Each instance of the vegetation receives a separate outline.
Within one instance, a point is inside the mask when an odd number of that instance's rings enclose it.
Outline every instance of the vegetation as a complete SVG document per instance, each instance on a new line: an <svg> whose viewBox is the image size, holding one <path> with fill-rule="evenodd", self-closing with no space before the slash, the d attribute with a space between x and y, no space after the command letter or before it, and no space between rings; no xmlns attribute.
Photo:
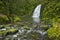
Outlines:
<svg viewBox="0 0 60 40"><path fill-rule="evenodd" d="M7 24L8 25L8 24L17 24L17 22L21 22L21 21L24 22L25 20L27 21L27 20L32 20L28 18L31 17L32 14L33 14L34 9L37 5L42 4L42 8L41 8L41 16L40 16L42 21L45 21L43 22L44 24L51 24L52 26L50 29L47 30L49 38L52 38L53 40L60 40L59 36L60 37L60 0L0 0L0 24L3 24L4 25L4 24ZM6 33L11 31L14 32L15 31L15 29L9 30L8 31L2 31L2 32L0 32L0 35L5 33L6 34ZM25 29L29 30L29 28L28 25L26 25L24 26ZM30 25L30 22L26 23ZM5 28L7 28L7 26L5 25ZM23 24L22 24L23 25ZM8 26L9 27L9 26ZM18 30L18 29L17 30Z"/></svg>

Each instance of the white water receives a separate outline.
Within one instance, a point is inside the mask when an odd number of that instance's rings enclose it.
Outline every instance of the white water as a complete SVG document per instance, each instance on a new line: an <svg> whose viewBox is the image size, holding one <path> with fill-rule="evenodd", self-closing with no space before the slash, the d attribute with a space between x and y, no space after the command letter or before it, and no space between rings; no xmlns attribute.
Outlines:
<svg viewBox="0 0 60 40"><path fill-rule="evenodd" d="M39 23L40 22L40 18L38 17L40 17L41 5L41 4L37 6L34 11L32 16L33 20L35 23ZM46 34L46 32L44 32L41 30L35 32L38 32L42 35Z"/></svg>
<svg viewBox="0 0 60 40"><path fill-rule="evenodd" d="M40 21L40 16L41 4L37 6L34 11L32 17L35 24L36 25L38 25ZM43 39L43 36L47 33L45 32L41 29L42 30L37 29L39 30L33 30L35 29L31 27L30 30L26 30L27 31L26 34L28 35L28 38L26 39L30 40L29 37L30 35L27 34L30 34L32 32L36 32L41 34L42 39L41 40ZM23 27L21 27L21 29L19 31L21 35L19 36L21 36L20 39L20 40L24 40L24 36L23 38L24 34L25 31ZM37 26L38 28L40 27L38 26Z"/></svg>
<svg viewBox="0 0 60 40"><path fill-rule="evenodd" d="M37 6L34 11L32 17L34 22L38 22L36 23L40 22L40 17L39 19L40 16L41 4Z"/></svg>
<svg viewBox="0 0 60 40"><path fill-rule="evenodd" d="M39 17L40 15L41 5L42 4L38 5L35 9L33 13L33 17L32 15L33 19L35 17Z"/></svg>

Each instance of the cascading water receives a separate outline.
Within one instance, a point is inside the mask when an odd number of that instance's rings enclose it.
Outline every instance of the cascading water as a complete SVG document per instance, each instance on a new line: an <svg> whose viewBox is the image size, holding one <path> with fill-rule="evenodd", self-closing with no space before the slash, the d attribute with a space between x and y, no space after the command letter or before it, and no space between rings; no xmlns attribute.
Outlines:
<svg viewBox="0 0 60 40"><path fill-rule="evenodd" d="M43 5L39 4L41 5L38 5L35 9L33 13L33 16L32 16L35 26L36 24L38 29L40 25L39 26L40 22L40 16L41 6ZM42 30L40 30L39 33L41 33L43 35L47 32L44 32L44 34Z"/></svg>
<svg viewBox="0 0 60 40"><path fill-rule="evenodd" d="M40 17L39 19L40 15L41 4L39 5L35 8L35 9L33 13L33 16L32 17L34 22L39 23L40 21Z"/></svg>
<svg viewBox="0 0 60 40"><path fill-rule="evenodd" d="M35 9L33 13L33 16L31 17L36 18L37 16L37 19L40 15L41 4L39 5L35 8Z"/></svg>
<svg viewBox="0 0 60 40"><path fill-rule="evenodd" d="M32 16L33 20L33 25L37 25L35 30L33 26L32 25L32 30L29 31L30 34L31 31L35 32L40 33L42 38L40 39L43 40L43 35L45 35L47 33L43 31L40 27L40 12L42 4L41 6L41 4L37 6L34 11ZM34 29L34 30L33 31L33 29ZM37 29L37 30L36 31L36 29Z"/></svg>
<svg viewBox="0 0 60 40"><path fill-rule="evenodd" d="M40 21L40 17L39 19L40 15L41 4L37 6L34 11L32 16L33 20L33 24L32 25L36 24L34 25L37 25ZM28 33L29 33L35 28L33 26L30 28L32 29L27 32Z"/></svg>
<svg viewBox="0 0 60 40"><path fill-rule="evenodd" d="M40 12L42 4L41 6L41 4L37 6L34 11L32 16L33 20L33 24L31 25L37 25L36 29L35 30L33 26L29 28L31 29L29 30L27 30L26 34L28 35L32 32L36 32L42 35L40 36L42 37L41 40L43 40L43 35L45 35L47 33L45 32L42 30L41 31L40 24ZM19 31L21 35L20 40L24 40L23 35L23 34L25 30L23 29L24 30L20 29ZM30 40L29 35L27 39L28 40ZM36 30L37 29L39 30Z"/></svg>

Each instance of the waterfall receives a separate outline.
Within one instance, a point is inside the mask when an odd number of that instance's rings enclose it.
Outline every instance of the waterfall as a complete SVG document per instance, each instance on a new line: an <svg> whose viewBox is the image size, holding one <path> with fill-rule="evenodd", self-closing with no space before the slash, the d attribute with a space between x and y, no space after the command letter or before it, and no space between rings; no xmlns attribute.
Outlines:
<svg viewBox="0 0 60 40"><path fill-rule="evenodd" d="M35 9L33 13L33 17L32 15L33 19L35 17L39 17L40 15L41 5L42 4L38 5Z"/></svg>
<svg viewBox="0 0 60 40"><path fill-rule="evenodd" d="M38 22L36 23L40 22L40 17L39 19L40 16L41 4L37 6L34 11L32 17L34 22Z"/></svg>
<svg viewBox="0 0 60 40"><path fill-rule="evenodd" d="M19 31L21 35L20 36L20 40L24 40L24 32L28 37L27 36L27 40L31 40L30 37L32 35L31 32L38 32L36 33L40 34L41 38L41 40L43 40L44 36L46 33L40 26L41 26L40 23L40 16L41 4L39 5L35 8L32 16L33 20L33 23L29 30L25 30L22 26ZM36 27L35 28L35 26L36 26ZM25 32L26 32L27 33L25 33Z"/></svg>

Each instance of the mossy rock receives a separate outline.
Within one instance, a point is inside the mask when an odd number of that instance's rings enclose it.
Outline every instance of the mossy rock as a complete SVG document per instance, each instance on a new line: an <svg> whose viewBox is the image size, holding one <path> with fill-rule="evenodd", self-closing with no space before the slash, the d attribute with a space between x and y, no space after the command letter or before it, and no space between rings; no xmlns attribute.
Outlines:
<svg viewBox="0 0 60 40"><path fill-rule="evenodd" d="M5 31L0 31L0 35L1 35L5 36L10 34L14 34L18 32L18 28L12 28L14 29L10 29Z"/></svg>
<svg viewBox="0 0 60 40"><path fill-rule="evenodd" d="M8 31L0 31L0 36L5 36L7 32Z"/></svg>
<svg viewBox="0 0 60 40"><path fill-rule="evenodd" d="M7 16L5 15L0 15L0 24L7 23L9 20Z"/></svg>
<svg viewBox="0 0 60 40"><path fill-rule="evenodd" d="M15 15L13 15L14 21L14 22L21 21L21 18L19 16Z"/></svg>
<svg viewBox="0 0 60 40"><path fill-rule="evenodd" d="M10 32L14 32L19 29L17 28L13 28L6 31Z"/></svg>
<svg viewBox="0 0 60 40"><path fill-rule="evenodd" d="M30 28L26 25L25 24L24 29L29 30Z"/></svg>

